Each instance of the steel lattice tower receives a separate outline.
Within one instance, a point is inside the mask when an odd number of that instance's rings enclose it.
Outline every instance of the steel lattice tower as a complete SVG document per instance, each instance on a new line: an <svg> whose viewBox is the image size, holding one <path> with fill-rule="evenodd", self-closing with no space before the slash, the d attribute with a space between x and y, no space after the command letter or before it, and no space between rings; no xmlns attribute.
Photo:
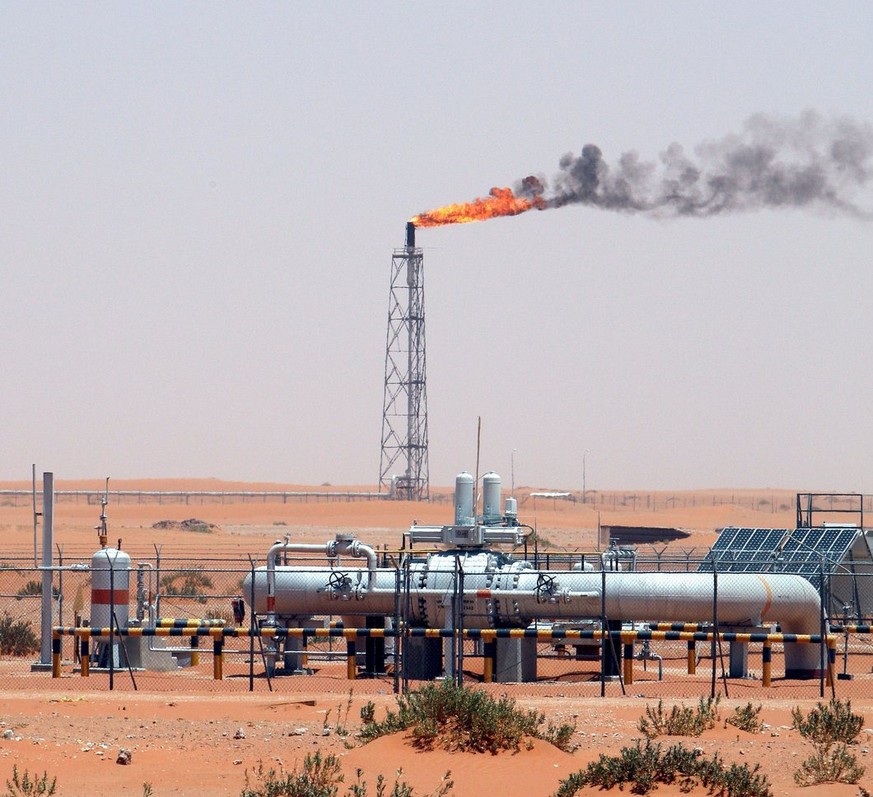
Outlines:
<svg viewBox="0 0 873 797"><path fill-rule="evenodd" d="M428 442L423 261L422 249L415 247L415 228L410 222L406 228L406 247L394 250L392 255L385 368L380 474L380 488L393 489L394 496L410 500L429 500Z"/></svg>

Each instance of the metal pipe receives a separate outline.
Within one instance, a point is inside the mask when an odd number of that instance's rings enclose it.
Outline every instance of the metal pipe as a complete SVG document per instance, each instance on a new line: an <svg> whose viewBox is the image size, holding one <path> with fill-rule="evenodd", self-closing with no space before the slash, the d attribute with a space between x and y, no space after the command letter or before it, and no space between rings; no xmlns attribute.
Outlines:
<svg viewBox="0 0 873 797"><path fill-rule="evenodd" d="M377 562L377 556L373 548L356 539L346 537L338 534L336 539L323 544L293 543L287 539L283 542L277 542L268 550L266 567L267 581L267 594L266 609L268 625L275 625L276 621L275 603L276 561L277 555L284 552L297 553L321 553L330 559L334 559L344 554L357 558L365 558L367 562L367 584L365 591L371 590L375 583L375 574Z"/></svg>
<svg viewBox="0 0 873 797"><path fill-rule="evenodd" d="M577 572L555 575L530 569L477 572L466 566L468 618L490 618L518 626L537 619L591 618L600 616L601 574ZM805 578L788 574L721 574L719 578L719 620L730 625L756 625L779 621L786 633L819 634L819 594ZM675 574L663 573L612 573L607 581L604 597L608 617L627 621L654 618L671 621L707 618L711 613L711 575L704 573ZM311 567L278 566L255 569L255 611L265 613L264 589L276 598L272 609L283 615L304 616L335 613L334 597L327 594L326 579L337 569L325 566ZM343 608L343 614L392 614L395 578L393 569L367 570L367 606ZM451 573L428 571L420 565L411 566L412 581L428 585L409 588L413 596L436 597L451 593ZM489 602L511 598L516 606L485 610ZM537 587L539 578L553 579L548 593ZM423 619L413 611L412 621Z"/></svg>
<svg viewBox="0 0 873 797"><path fill-rule="evenodd" d="M668 621L698 621L712 617L712 574L689 574L615 572L609 576L604 594L600 573L570 572L557 575L534 570L519 563L487 568L488 553L478 551L469 555L465 567L466 627L523 627L538 619L577 619L598 617L604 608L609 619L619 621L663 620ZM344 604L343 615L392 614L394 607L396 583L394 570L372 568L376 554L368 555L367 573L359 572L357 586L350 582L348 595L339 595L327 583L337 569L323 566L310 568L275 566L275 557L279 551L325 551L325 546L279 543L271 549L267 567L255 570L244 590L254 595L254 610L275 620L280 615L288 618L335 614L337 599L354 595L359 601ZM785 634L819 634L821 609L818 592L804 577L786 574L727 574L718 574L718 622L736 626L751 626L780 622ZM410 565L410 623L434 627L444 626L454 577L445 553L430 557L427 564ZM788 675L818 672L818 653L790 643L785 653ZM353 579L353 572L342 574Z"/></svg>

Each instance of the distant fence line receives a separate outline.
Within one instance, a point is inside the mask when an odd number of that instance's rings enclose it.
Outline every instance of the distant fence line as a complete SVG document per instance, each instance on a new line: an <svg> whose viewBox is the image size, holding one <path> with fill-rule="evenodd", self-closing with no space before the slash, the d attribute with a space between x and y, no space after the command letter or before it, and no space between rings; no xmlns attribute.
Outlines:
<svg viewBox="0 0 873 797"><path fill-rule="evenodd" d="M581 492L554 497L519 493L519 504L528 510L547 509L558 511L566 504L589 506L593 510L618 510L634 512L652 512L712 506L734 506L774 513L794 510L793 499L787 495L762 492L756 495L692 492L680 495L656 492L588 491L582 498ZM391 494L365 491L291 491L109 490L107 499L114 504L172 504L279 503L359 502L392 500ZM99 505L106 494L103 490L55 490L55 502ZM1 489L0 506L20 507L32 503L33 493L29 490ZM433 492L428 500L432 503L448 503L454 499L450 492ZM36 494L38 503L43 499L39 489Z"/></svg>
<svg viewBox="0 0 873 797"><path fill-rule="evenodd" d="M387 500L391 498L387 493L342 491L197 491L111 490L107 493L101 490L56 490L54 494L56 503L82 503L99 505L105 495L111 504L183 504L232 503L347 502ZM23 506L31 503L34 494L29 490L5 490L0 490L0 505ZM42 492L38 490L36 494L38 503L42 503Z"/></svg>

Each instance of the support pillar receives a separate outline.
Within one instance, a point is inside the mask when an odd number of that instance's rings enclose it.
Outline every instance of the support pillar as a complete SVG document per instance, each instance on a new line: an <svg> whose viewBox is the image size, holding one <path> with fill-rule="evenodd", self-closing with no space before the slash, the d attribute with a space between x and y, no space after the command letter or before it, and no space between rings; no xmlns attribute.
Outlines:
<svg viewBox="0 0 873 797"><path fill-rule="evenodd" d="M431 681L443 674L442 658L442 639L434 638L411 636L404 639L403 653L404 659L403 663L406 675L411 680L418 680Z"/></svg>
<svg viewBox="0 0 873 797"><path fill-rule="evenodd" d="M772 644L768 641L764 643L762 651L762 684L765 688L771 686L772 649Z"/></svg>
<svg viewBox="0 0 873 797"><path fill-rule="evenodd" d="M602 649L602 659L603 677L610 679L617 679L622 670L622 644L620 638L614 638L609 634L604 634L601 641ZM609 620L607 623L607 631L612 632L617 631L621 632L622 624L621 620Z"/></svg>
<svg viewBox="0 0 873 797"><path fill-rule="evenodd" d="M537 648L537 642L536 638L519 637L521 638L496 638L496 662L494 672L494 681L499 682L531 682L536 680L537 670L536 652Z"/></svg>
<svg viewBox="0 0 873 797"><path fill-rule="evenodd" d="M743 642L731 641L729 644L729 678L746 678L748 675L748 643Z"/></svg>
<svg viewBox="0 0 873 797"><path fill-rule="evenodd" d="M368 636L365 641L365 663L364 670L367 675L382 675L386 673L385 658L385 640L384 636ZM385 629L385 616L366 616L366 627L370 629Z"/></svg>

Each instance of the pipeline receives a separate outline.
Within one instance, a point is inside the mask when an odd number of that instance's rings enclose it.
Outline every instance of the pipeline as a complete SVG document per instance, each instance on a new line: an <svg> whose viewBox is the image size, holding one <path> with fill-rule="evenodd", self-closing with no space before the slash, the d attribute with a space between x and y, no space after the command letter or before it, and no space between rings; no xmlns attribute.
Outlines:
<svg viewBox="0 0 873 797"><path fill-rule="evenodd" d="M412 626L445 627L455 587L455 568L460 564L464 571L464 624L470 628L524 627L535 621L599 619L604 612L610 621L626 622L653 620L676 622L700 621L713 616L713 575L708 573L656 573L612 572L604 579L602 573L579 571L556 573L534 570L530 563L513 561L500 552L458 549L429 555L426 562L412 563L409 570L410 613L406 619ZM279 543L271 548L267 568L259 568L245 578L243 595L254 596L254 613L268 616L266 626L280 623L293 626L313 616L339 614L347 617L392 616L395 604L396 570L375 567L375 553L357 540L342 539L342 549L353 555L366 555L368 570L276 565L279 551L337 552L332 543L317 545ZM725 574L718 574L717 606L719 623L732 626L756 626L779 623L786 634L817 635L822 627L819 593L804 577L786 574ZM787 675L815 674L821 667L817 651L790 644L786 651Z"/></svg>
<svg viewBox="0 0 873 797"><path fill-rule="evenodd" d="M266 610L268 626L274 626L276 622L275 602L276 586L276 558L281 553L321 553L330 559L335 559L344 554L357 558L365 558L367 562L367 586L358 585L356 595L359 599L374 586L377 561L376 552L369 546L347 535L338 534L336 539L323 544L292 543L286 538L284 542L277 542L268 551L266 568L267 590ZM250 590L250 584L244 588Z"/></svg>

